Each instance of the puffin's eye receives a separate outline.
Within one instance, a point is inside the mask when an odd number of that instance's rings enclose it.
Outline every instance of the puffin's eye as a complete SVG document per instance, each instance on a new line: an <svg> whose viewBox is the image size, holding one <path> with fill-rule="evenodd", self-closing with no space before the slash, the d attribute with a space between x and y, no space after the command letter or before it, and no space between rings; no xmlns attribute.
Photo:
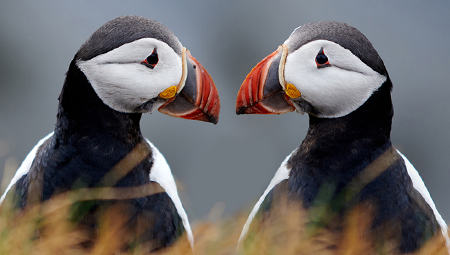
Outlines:
<svg viewBox="0 0 450 255"><path fill-rule="evenodd" d="M154 49L151 55L150 55L143 61L140 63L152 69L156 66L159 60L158 57L158 53L157 55L156 49Z"/></svg>
<svg viewBox="0 0 450 255"><path fill-rule="evenodd" d="M316 64L318 68L321 68L331 66L331 65L328 60L327 56L324 54L323 49L322 47L321 49L317 55L316 58Z"/></svg>

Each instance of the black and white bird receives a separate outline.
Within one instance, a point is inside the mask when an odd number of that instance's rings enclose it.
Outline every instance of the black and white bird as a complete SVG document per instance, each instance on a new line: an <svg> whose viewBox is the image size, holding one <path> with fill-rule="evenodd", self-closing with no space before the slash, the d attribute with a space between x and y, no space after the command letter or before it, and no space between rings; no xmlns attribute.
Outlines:
<svg viewBox="0 0 450 255"><path fill-rule="evenodd" d="M399 252L404 253L415 251L432 236L442 234L449 246L448 228L438 211L417 171L404 155L392 147L390 136L393 111L391 97L392 83L382 60L367 38L358 30L346 23L326 21L308 24L298 27L278 49L259 63L249 74L241 87L237 97L236 108L237 114L279 114L295 111L302 114L306 112L309 116L309 129L301 145L284 160L268 187L254 207L241 233L240 242L246 237L251 224L256 221L257 215L267 214L276 197L275 191L285 189L288 201L298 201L306 211L313 206L321 189L328 185L331 194L330 203L338 201L340 194L350 187L356 193L351 201L345 201L336 212L341 213L358 203L372 203L375 207L373 230L382 225L394 226L398 234Z"/></svg>
<svg viewBox="0 0 450 255"><path fill-rule="evenodd" d="M97 224L95 218L98 212L112 205L121 204L126 206L128 230L145 229L137 238L141 243L151 243L150 251L168 246L185 232L192 247L194 241L187 215L179 198L176 184L165 158L151 142L141 135L140 122L142 113L151 113L155 110L174 117L217 123L220 109L218 92L209 74L179 41L177 37L164 25L154 20L136 16L122 16L108 22L95 31L81 47L70 64L60 96L55 130L45 137L32 149L19 168L1 199L11 198L19 209L38 202L47 200L56 195L78 188L97 188L101 187L130 188L146 187L148 183L159 184L164 192L125 199L96 200L81 221L96 228ZM110 173L114 168L118 176Z"/></svg>

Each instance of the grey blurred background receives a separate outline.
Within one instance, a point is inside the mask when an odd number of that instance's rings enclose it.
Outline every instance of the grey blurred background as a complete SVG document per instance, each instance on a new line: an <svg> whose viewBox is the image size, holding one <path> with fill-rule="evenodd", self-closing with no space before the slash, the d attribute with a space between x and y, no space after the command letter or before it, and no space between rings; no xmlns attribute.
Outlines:
<svg viewBox="0 0 450 255"><path fill-rule="evenodd" d="M266 187L284 158L301 143L307 131L308 117L292 113L279 116L235 116L235 98L241 83L254 65L267 55L277 49L297 26L310 22L325 20L334 20L346 22L356 27L368 37L383 59L394 85L393 96L395 111L392 135L393 144L406 155L419 171L444 219L450 221L449 187L450 183L450 67L450 1L420 1L412 0L390 1L307 1L291 0L263 1L259 0L243 1L234 0L220 1L205 0L201 1L74 1L30 0L4 1L0 1L0 173L5 171L1 189L4 189L18 166L37 141L53 130L56 117L57 101L69 63L80 46L99 26L118 16L130 14L143 16L160 21L175 33L182 43L207 69L217 85L221 99L222 109L218 126L174 118L158 113L143 116L141 125L143 133L156 145L165 156L182 187L182 200L192 221L204 218L215 204L225 204L225 217L251 207Z"/></svg>

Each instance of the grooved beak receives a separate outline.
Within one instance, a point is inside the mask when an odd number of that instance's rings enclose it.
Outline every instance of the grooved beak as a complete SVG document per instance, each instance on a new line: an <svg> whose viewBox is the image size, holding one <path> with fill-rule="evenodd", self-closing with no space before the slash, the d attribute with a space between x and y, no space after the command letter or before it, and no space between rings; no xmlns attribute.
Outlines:
<svg viewBox="0 0 450 255"><path fill-rule="evenodd" d="M182 88L176 96L168 101L158 109L160 112L174 117L209 122L217 125L220 109L220 101L217 89L211 77L205 68L191 55L189 51L186 51L186 67L187 76Z"/></svg>
<svg viewBox="0 0 450 255"><path fill-rule="evenodd" d="M284 61L282 61L283 48L281 45L278 50L269 55L256 65L248 75L242 84L238 93L236 103L236 114L282 114L296 110L289 101L280 82L279 75L279 71L280 65L284 69Z"/></svg>

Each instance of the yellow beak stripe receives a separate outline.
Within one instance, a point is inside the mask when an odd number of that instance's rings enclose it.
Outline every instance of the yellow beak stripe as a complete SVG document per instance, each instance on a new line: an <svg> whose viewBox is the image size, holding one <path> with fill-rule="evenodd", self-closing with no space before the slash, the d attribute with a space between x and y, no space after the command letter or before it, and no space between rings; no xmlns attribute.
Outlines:
<svg viewBox="0 0 450 255"><path fill-rule="evenodd" d="M297 98L301 96L301 94L299 90L292 84L288 84L290 83L286 84L285 93L291 98Z"/></svg>
<svg viewBox="0 0 450 255"><path fill-rule="evenodd" d="M164 98L166 99L171 98L175 96L177 92L177 86L172 86L166 89L158 95L160 96L158 97Z"/></svg>
<svg viewBox="0 0 450 255"><path fill-rule="evenodd" d="M292 84L286 84L284 77L285 66L288 53L288 49L286 45L282 44L283 45L279 46L278 50L281 50L282 54L279 65L278 73L279 77L279 80L280 84L284 90L285 93L291 98L297 98L301 96L301 92Z"/></svg>
<svg viewBox="0 0 450 255"><path fill-rule="evenodd" d="M187 71L188 73L187 66L187 61L186 59L188 54L190 54L188 50L184 47L183 46L182 53L182 76L180 81L177 87L177 93L178 93L184 88L187 76Z"/></svg>
<svg viewBox="0 0 450 255"><path fill-rule="evenodd" d="M281 50L282 54L279 65L278 73L279 79L280 84L285 91L286 89L286 83L284 77L284 72L286 60L288 52L288 49L286 45L284 44L283 44L279 46L278 50Z"/></svg>
<svg viewBox="0 0 450 255"><path fill-rule="evenodd" d="M184 88L187 76L187 64L186 59L189 52L185 47L183 47L182 52L182 76L178 86L172 86L166 89L162 92L159 95L159 97L166 99L172 98Z"/></svg>

